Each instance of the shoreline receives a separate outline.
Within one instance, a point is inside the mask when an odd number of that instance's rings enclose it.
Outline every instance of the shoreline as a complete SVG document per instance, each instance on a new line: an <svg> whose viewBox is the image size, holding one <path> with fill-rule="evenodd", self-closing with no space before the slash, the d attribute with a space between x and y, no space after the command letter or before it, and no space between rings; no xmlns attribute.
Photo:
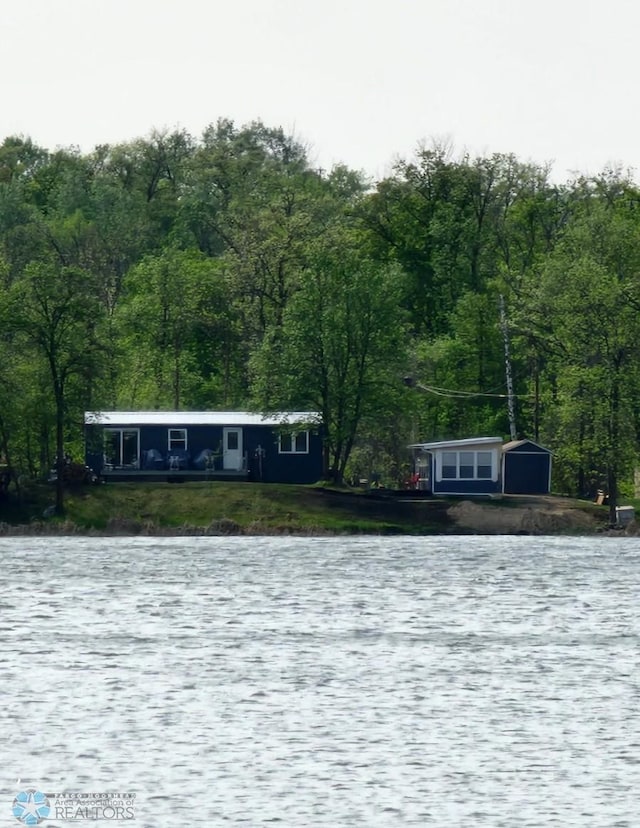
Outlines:
<svg viewBox="0 0 640 828"><path fill-rule="evenodd" d="M500 505L464 500L449 505L440 512L440 522L422 526L410 523L381 524L377 526L364 525L356 519L343 521L339 527L316 525L302 525L296 522L271 524L257 518L242 524L230 518L213 519L206 525L188 524L163 525L154 521L122 517L109 518L103 527L84 526L70 519L33 520L27 523L0 522L0 538L21 537L254 537L262 536L307 537L391 536L398 537L424 537L460 535L495 536L503 535L576 537L600 534L618 536L640 536L640 526L635 521L624 527L612 527L591 511L574 506L561 506L556 502L548 509L537 504L526 506Z"/></svg>
<svg viewBox="0 0 640 828"><path fill-rule="evenodd" d="M6 502L0 512L0 537L25 536L155 536L159 537L222 536L348 536L527 535L585 536L611 531L617 534L638 534L634 523L624 529L609 530L607 508L587 501L557 495L529 496L506 495L499 498L442 498L405 496L403 492L367 491L286 485L212 482L207 484L186 483L181 486L125 483L67 491L65 514L60 518L51 514L51 489L43 486L33 488L28 498Z"/></svg>

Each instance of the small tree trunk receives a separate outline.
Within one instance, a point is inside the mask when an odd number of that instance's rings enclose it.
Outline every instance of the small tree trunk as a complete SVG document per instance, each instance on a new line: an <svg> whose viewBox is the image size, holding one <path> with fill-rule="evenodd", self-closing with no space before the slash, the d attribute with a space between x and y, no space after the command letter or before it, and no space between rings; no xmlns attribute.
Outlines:
<svg viewBox="0 0 640 828"><path fill-rule="evenodd" d="M539 361L536 355L534 366L534 439L537 443L539 439L539 428L540 406L540 380Z"/></svg>
<svg viewBox="0 0 640 828"><path fill-rule="evenodd" d="M614 469L610 466L607 471L608 498L609 512L609 521L611 525L615 525L617 521L618 490L617 483L617 476Z"/></svg>
<svg viewBox="0 0 640 828"><path fill-rule="evenodd" d="M322 454L323 460L323 479L328 480L330 473L330 455L329 448L325 439L323 446L323 450Z"/></svg>
<svg viewBox="0 0 640 828"><path fill-rule="evenodd" d="M2 452L5 458L8 470L9 480L13 479L17 494L20 499L21 496L21 490L18 475L12 464L8 435L6 430L5 423L1 415L0 416L0 435L2 443Z"/></svg>
<svg viewBox="0 0 640 828"><path fill-rule="evenodd" d="M610 450L611 454L607 469L607 476L609 503L609 520L611 525L615 525L617 521L618 491L617 456L620 431L620 390L618 372L618 365L615 364L612 384L610 424L609 428Z"/></svg>
<svg viewBox="0 0 640 828"><path fill-rule="evenodd" d="M174 355L174 380L173 384L174 398L174 411L180 411L181 382L180 359L180 350L175 346Z"/></svg>
<svg viewBox="0 0 640 828"><path fill-rule="evenodd" d="M55 511L57 515L64 515L64 472L65 468L64 445L64 399L62 385L58 382L55 389L56 415L56 490Z"/></svg>
<svg viewBox="0 0 640 828"><path fill-rule="evenodd" d="M338 486L342 485L343 481L343 476L338 468L334 466L329 471L329 479L333 485Z"/></svg>

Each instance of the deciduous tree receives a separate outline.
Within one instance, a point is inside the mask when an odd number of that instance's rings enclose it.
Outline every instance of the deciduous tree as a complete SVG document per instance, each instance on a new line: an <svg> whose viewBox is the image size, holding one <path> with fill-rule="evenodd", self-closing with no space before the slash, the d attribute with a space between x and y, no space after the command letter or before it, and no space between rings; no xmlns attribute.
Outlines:
<svg viewBox="0 0 640 828"><path fill-rule="evenodd" d="M56 261L32 262L26 267L22 277L13 283L2 296L0 314L6 331L13 335L12 346L15 350L30 349L36 359L41 359L46 367L55 411L55 438L57 461L56 510L60 515L64 509L63 466L65 454L65 428L70 385L74 378L96 376L100 361L96 330L100 323L100 309L94 282L86 272L75 268L61 267Z"/></svg>
<svg viewBox="0 0 640 828"><path fill-rule="evenodd" d="M358 239L340 232L310 254L310 265L301 287L291 298L285 310L282 327L274 329L265 340L254 361L255 379L254 390L259 407L274 410L300 407L320 412L326 431L326 473L336 482L341 482L360 427L386 412L389 399L399 393L406 342L404 317L399 305L403 274L396 265L382 266L359 254Z"/></svg>

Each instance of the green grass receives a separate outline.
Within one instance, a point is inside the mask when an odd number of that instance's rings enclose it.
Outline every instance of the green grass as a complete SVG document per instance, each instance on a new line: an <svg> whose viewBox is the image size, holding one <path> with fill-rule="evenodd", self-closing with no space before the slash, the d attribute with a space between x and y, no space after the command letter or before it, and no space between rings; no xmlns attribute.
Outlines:
<svg viewBox="0 0 640 828"><path fill-rule="evenodd" d="M461 501L454 499L408 499L396 498L385 493L329 487L227 482L194 482L182 483L151 482L147 483L114 483L67 490L65 518L49 518L50 523L68 522L81 530L123 534L190 531L229 534L244 532L255 534L394 534L417 535L443 534L461 531L447 511L450 506ZM8 501L0 502L0 522L15 524L43 523L43 511L55 501L52 486L29 484L20 500L13 493ZM521 506L546 508L545 500L510 496L498 499L479 498L479 502L501 510ZM553 497L557 504L568 500L568 507L587 513L594 519L594 532L599 522L605 525L607 508L588 502Z"/></svg>
<svg viewBox="0 0 640 828"><path fill-rule="evenodd" d="M166 528L219 526L230 531L239 529L255 533L334 533L423 534L446 531L446 505L441 501L402 503L390 498L377 498L366 493L306 486L249 483L203 482L174 484L154 483L115 483L69 490L67 494L65 519L84 529L105 530L113 527L115 523ZM41 520L44 509L53 502L54 493L51 487L33 486L21 503L14 499L0 506L0 520L13 524Z"/></svg>

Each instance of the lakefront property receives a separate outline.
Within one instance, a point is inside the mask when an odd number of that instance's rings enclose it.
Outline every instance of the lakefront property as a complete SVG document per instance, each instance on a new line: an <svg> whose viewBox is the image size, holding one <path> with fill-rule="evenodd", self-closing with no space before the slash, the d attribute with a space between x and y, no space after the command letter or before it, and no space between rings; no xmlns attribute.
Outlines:
<svg viewBox="0 0 640 828"><path fill-rule="evenodd" d="M316 482L323 474L323 435L319 416L313 412L282 412L266 415L244 411L98 411L85 413L86 464L105 480L116 481L165 480L226 480L305 484Z"/></svg>

